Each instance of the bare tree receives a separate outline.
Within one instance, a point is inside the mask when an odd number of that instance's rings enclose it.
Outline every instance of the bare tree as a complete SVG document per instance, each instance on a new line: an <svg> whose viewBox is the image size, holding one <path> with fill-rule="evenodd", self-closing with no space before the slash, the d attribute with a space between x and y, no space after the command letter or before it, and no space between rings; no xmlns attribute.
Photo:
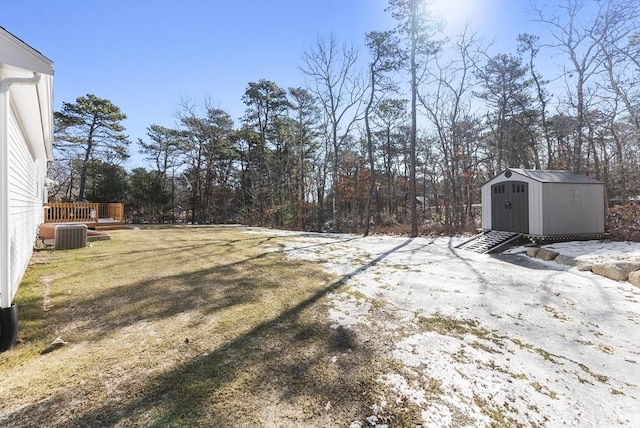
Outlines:
<svg viewBox="0 0 640 428"><path fill-rule="evenodd" d="M555 42L554 47L561 49L569 58L570 66L563 71L566 80L570 106L575 109L576 124L576 132L571 155L571 169L575 172L584 172L583 153L585 142L586 117L589 109L586 92L590 81L602 71L603 45L606 40L607 31L602 31L602 23L607 21L607 11L610 3L617 0L610 0L599 3L597 13L589 19L585 19L583 10L584 4L581 0L566 0L566 3L549 12L540 7L534 9L539 21L547 25Z"/></svg>
<svg viewBox="0 0 640 428"><path fill-rule="evenodd" d="M360 118L362 97L365 90L365 86L356 70L358 57L357 49L344 45L340 48L335 38L332 34L327 40L318 37L314 46L304 52L301 70L310 78L309 89L319 100L323 108L329 128L329 136L332 149L332 215L335 230L340 231L340 223L338 178L340 153L354 125Z"/></svg>
<svg viewBox="0 0 640 428"><path fill-rule="evenodd" d="M606 8L603 12L596 33L590 33L591 38L599 43L603 58L602 62L605 70L609 86L607 89L613 92L623 104L629 117L631 124L636 128L638 141L640 142L640 109L638 105L640 101L640 43L637 43L638 31L640 24L640 3L631 1L609 1Z"/></svg>
<svg viewBox="0 0 640 428"><path fill-rule="evenodd" d="M555 158L548 120L548 104L550 99L550 95L545 86L548 82L544 80L540 74L536 71L535 64L535 60L540 49L539 42L539 37L529 34L520 34L518 37L518 53L524 53L529 52L528 63L528 69L535 87L543 136L546 144L546 165L547 169L555 168L556 163Z"/></svg>
<svg viewBox="0 0 640 428"><path fill-rule="evenodd" d="M477 125L471 115L470 95L472 89L476 83L472 71L478 60L473 53L477 44L476 36L468 33L467 27L446 50L454 56L443 59L441 54L434 58L432 70L428 73L429 79L427 87L432 90L420 95L419 99L435 132L435 138L440 154L445 201L444 210L445 223L457 226L463 226L466 220L470 217L472 200L470 187L475 176L475 164L471 155L477 148L477 140L471 136L477 129Z"/></svg>

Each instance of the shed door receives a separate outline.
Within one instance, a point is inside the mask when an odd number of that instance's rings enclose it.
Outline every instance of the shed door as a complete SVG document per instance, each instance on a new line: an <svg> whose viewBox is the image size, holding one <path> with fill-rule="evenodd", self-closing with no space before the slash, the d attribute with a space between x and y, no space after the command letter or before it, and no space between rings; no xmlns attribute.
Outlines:
<svg viewBox="0 0 640 428"><path fill-rule="evenodd" d="M522 233L528 233L529 218L528 203L528 183L517 181L506 181L491 186L491 207L492 229L497 230Z"/></svg>

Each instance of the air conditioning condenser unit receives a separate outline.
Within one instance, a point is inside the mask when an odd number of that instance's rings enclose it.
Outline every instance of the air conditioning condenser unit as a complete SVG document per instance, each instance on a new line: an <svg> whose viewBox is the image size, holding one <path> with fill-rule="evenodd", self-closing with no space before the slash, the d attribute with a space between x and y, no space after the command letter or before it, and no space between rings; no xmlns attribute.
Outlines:
<svg viewBox="0 0 640 428"><path fill-rule="evenodd" d="M87 226L84 224L60 224L55 226L55 240L54 249L61 250L83 248L87 246Z"/></svg>

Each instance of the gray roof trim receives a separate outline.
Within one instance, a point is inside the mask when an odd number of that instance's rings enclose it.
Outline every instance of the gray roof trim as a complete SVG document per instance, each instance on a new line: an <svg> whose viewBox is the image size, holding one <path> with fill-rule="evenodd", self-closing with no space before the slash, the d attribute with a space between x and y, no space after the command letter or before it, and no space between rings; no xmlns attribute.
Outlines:
<svg viewBox="0 0 640 428"><path fill-rule="evenodd" d="M515 174L543 183L565 183L588 184L603 184L602 182L585 176L574 174L570 172L562 170L539 170L516 168L508 168L503 171L483 184L483 186L493 181L497 178L503 176L506 171L510 171Z"/></svg>
<svg viewBox="0 0 640 428"><path fill-rule="evenodd" d="M509 168L513 172L528 177L536 181L547 183L569 183L592 184L602 184L602 182L589 177L575 174L568 171L560 170L537 170L514 168Z"/></svg>

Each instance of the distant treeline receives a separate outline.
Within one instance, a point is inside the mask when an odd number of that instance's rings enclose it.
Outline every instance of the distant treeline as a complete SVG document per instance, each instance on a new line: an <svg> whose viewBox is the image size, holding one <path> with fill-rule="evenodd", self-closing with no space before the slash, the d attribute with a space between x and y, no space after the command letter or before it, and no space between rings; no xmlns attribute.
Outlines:
<svg viewBox="0 0 640 428"><path fill-rule="evenodd" d="M50 200L89 200L93 202L125 202L129 219L141 222L239 223L310 230L365 231L370 227L407 227L414 236L418 227L438 225L454 230L475 228L474 205L480 203L480 187L485 181L509 167L568 170L604 181L609 206L640 198L640 3L623 0L601 1L595 15L586 16L578 1L569 0L553 9L533 11L554 39L554 46L542 45L537 35L520 34L517 51L490 56L476 35L467 32L450 40L439 39L438 24L420 10L424 5L420 0L391 0L389 9L399 24L395 31L367 33L367 52L361 53L329 36L307 49L301 60L308 87L286 88L266 79L249 83L242 99L247 109L239 124L206 100L200 105L184 102L174 129L151 123L146 138L137 142L151 167L127 171L119 165L128 157L130 145L120 121L127 117L108 100L86 94L55 113L56 159L49 172L54 183L49 186ZM553 75L543 75L541 70L551 51L564 68Z"/></svg>

